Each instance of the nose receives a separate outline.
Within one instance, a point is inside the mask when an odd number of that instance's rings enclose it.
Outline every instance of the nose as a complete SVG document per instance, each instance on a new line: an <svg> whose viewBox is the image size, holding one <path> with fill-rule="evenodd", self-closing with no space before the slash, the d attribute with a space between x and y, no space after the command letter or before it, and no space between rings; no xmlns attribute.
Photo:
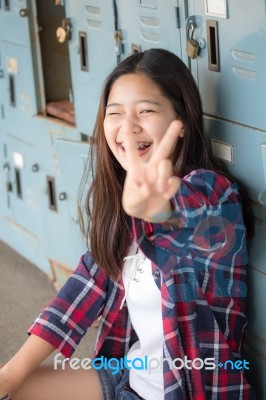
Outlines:
<svg viewBox="0 0 266 400"><path fill-rule="evenodd" d="M139 134L142 130L141 126L138 120L139 119L134 116L125 116L123 119L122 124L121 122L120 132L125 135L130 134L128 135L135 134Z"/></svg>

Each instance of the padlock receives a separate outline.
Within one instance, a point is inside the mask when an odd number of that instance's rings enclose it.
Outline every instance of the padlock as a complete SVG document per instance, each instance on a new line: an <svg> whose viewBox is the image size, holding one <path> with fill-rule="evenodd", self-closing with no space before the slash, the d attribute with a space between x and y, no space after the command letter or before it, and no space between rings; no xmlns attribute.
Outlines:
<svg viewBox="0 0 266 400"><path fill-rule="evenodd" d="M194 36L195 25L191 20L189 28L186 29L190 30L190 29L192 30L191 35L191 37L188 37L187 47L186 51L188 56L192 59L193 59L197 58L200 49L199 44L194 38L193 36Z"/></svg>
<svg viewBox="0 0 266 400"><path fill-rule="evenodd" d="M196 40L192 39L189 38L188 40L187 47L186 51L188 56L192 59L196 59L199 53L199 44Z"/></svg>

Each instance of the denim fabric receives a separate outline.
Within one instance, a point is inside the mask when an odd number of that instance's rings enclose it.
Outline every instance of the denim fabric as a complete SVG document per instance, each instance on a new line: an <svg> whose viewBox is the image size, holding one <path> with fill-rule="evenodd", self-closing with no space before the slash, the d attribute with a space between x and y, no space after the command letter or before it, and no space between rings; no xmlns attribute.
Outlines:
<svg viewBox="0 0 266 400"><path fill-rule="evenodd" d="M102 388L103 396L103 400L137 400L142 399L138 395L128 390L127 385L128 387L129 375L129 370L126 369L118 372L117 374L112 374L113 370L109 369L99 369L97 371L100 381Z"/></svg>

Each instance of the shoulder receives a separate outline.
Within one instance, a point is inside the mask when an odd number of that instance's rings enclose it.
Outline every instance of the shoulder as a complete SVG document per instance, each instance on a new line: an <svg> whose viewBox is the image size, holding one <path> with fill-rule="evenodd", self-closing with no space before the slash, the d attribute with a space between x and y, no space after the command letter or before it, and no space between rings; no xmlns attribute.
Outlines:
<svg viewBox="0 0 266 400"><path fill-rule="evenodd" d="M78 275L83 277L86 279L90 279L96 281L100 284L107 283L108 280L109 282L109 277L106 273L94 260L92 256L90 251L89 250L83 255L82 255L76 268L73 273L73 275Z"/></svg>
<svg viewBox="0 0 266 400"><path fill-rule="evenodd" d="M192 187L194 191L201 195L203 199L207 202L212 204L221 203L230 199L230 201L239 202L239 194L238 187L236 183L231 181L225 176L212 170L202 169L198 169L193 171L187 175L183 177L182 181L185 186L188 185Z"/></svg>

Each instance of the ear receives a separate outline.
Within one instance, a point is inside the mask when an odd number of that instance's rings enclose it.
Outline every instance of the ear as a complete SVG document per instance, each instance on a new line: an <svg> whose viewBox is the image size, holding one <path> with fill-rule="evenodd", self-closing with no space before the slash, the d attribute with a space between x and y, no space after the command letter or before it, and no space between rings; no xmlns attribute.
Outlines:
<svg viewBox="0 0 266 400"><path fill-rule="evenodd" d="M183 124L182 127L183 128L181 128L179 136L182 137L185 135L185 129Z"/></svg>

